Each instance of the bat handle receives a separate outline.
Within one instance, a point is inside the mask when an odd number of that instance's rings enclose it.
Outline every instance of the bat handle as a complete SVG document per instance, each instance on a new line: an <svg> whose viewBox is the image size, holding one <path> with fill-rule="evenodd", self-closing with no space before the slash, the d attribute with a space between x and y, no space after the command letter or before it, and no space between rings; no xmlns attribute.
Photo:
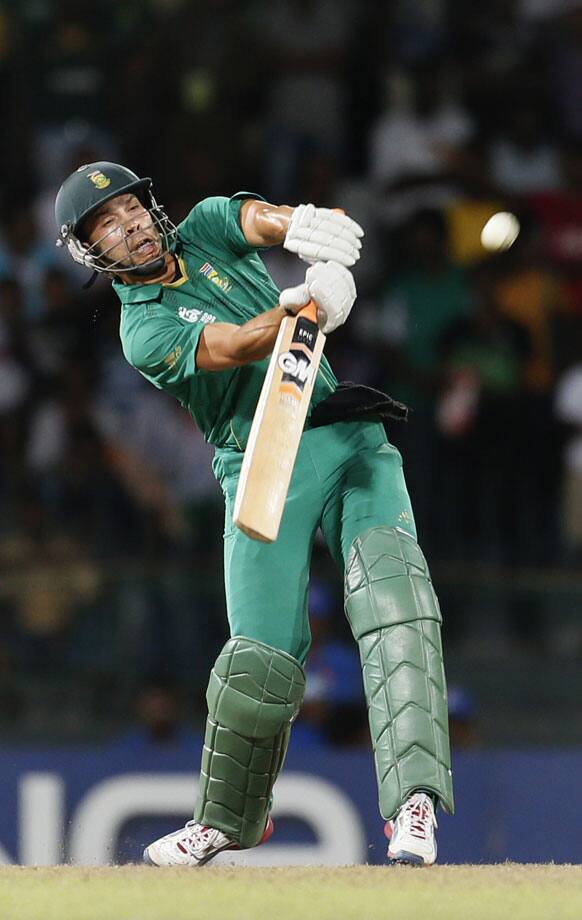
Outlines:
<svg viewBox="0 0 582 920"><path fill-rule="evenodd" d="M303 317L317 324L317 305L314 300L310 300L296 315L297 316Z"/></svg>

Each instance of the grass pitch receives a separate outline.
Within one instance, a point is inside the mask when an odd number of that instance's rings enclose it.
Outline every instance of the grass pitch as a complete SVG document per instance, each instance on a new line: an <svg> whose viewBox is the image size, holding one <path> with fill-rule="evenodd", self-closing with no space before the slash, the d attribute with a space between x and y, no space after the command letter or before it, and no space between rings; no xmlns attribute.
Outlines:
<svg viewBox="0 0 582 920"><path fill-rule="evenodd" d="M137 866L90 869L64 867L46 868L0 868L0 917L4 920L201 920L367 920L386 917L395 920L542 920L582 920L582 866L522 865L508 863L500 866L436 866L425 870L405 867L284 868L270 869L247 868L159 869Z"/></svg>

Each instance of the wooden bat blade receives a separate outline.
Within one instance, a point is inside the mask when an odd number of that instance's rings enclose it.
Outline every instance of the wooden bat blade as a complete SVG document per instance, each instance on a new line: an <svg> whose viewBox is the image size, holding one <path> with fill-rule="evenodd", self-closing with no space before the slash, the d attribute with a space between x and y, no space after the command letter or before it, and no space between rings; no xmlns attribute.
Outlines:
<svg viewBox="0 0 582 920"><path fill-rule="evenodd" d="M298 449L325 340L317 325L315 304L311 301L297 316L285 318L282 322L256 409L242 465L233 514L234 523L250 537L263 542L273 542L277 537Z"/></svg>

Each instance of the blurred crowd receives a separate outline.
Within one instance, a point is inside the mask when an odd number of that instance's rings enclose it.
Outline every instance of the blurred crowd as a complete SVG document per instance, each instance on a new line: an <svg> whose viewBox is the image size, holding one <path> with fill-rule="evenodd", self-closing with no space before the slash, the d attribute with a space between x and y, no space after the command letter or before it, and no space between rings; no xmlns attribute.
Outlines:
<svg viewBox="0 0 582 920"><path fill-rule="evenodd" d="M415 0L129 0L82 4L68 0L0 0L0 107L5 139L0 147L0 623L0 701L17 722L26 707L16 692L19 677L43 673L94 677L91 706L102 715L127 698L120 674L125 670L139 680L164 668L195 686L204 684L206 668L225 635L221 581L221 496L210 469L212 451L176 403L147 384L122 358L117 334L118 306L105 280L84 291L87 274L55 247L54 196L65 175L84 162L113 159L154 180L154 192L177 223L203 197L249 189L276 203L342 206L367 230L362 258L355 271L359 297L350 323L331 337L326 348L339 377L378 386L411 406L410 422L390 427L389 435L403 452L421 543L434 564L573 567L582 560L582 2L567 0ZM508 252L485 252L479 238L486 219L499 210L517 214L522 232ZM300 282L304 265L280 249L264 257L279 286ZM509 612L525 635L542 627L534 609ZM329 641L347 646L337 597ZM329 734L346 726L334 708L324 730Z"/></svg>

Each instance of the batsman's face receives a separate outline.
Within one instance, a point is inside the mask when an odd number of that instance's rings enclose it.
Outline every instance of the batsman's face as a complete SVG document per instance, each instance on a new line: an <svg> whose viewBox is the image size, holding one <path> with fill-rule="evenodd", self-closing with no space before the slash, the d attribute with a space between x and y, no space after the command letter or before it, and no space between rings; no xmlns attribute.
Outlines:
<svg viewBox="0 0 582 920"><path fill-rule="evenodd" d="M106 257L113 267L120 269L141 266L160 257L162 253L162 245L160 235L152 220L152 216L135 195L128 193L116 197L107 202L87 219L84 229L84 236L89 246L100 255Z"/></svg>

